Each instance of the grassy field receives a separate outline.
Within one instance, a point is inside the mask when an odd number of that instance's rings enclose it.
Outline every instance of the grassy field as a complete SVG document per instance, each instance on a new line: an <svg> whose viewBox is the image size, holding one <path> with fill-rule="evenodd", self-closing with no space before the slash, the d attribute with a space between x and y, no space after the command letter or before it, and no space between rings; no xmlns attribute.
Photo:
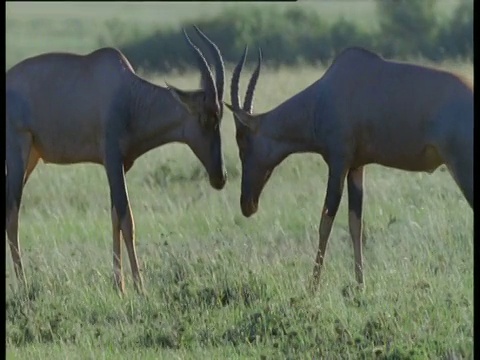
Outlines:
<svg viewBox="0 0 480 360"><path fill-rule="evenodd" d="M126 178L136 225L137 246L148 296L143 298L134 292L128 261L124 259L127 295L119 298L112 285L112 247L109 196L105 171L98 165L61 166L40 164L26 185L20 216L20 235L29 288L18 290L8 247L6 255L6 342L8 359L199 359L280 359L362 359L449 359L473 359L473 213L444 167L431 175L402 172L373 165L366 168L365 228L367 240L364 251L366 289L363 293L355 292L353 252L348 230L346 197L342 202L330 240L320 289L313 298L306 290L318 242L318 225L326 187L326 166L318 155L294 155L279 166L263 193L258 214L247 220L240 213L240 165L236 148L232 115L226 113L221 127L229 181L222 192L211 189L199 162L185 145L167 145L140 157ZM266 68L260 77L255 104L257 112L266 111L322 76L323 69L307 68L272 71ZM151 80L162 85L164 80L186 89L199 82L197 74L150 76ZM44 46L68 47L76 42L72 36L56 44L57 33L45 30ZM32 7L24 8L26 23L56 15ZM443 68L453 70L473 80L473 64L443 64ZM27 53L36 47L33 38L17 45L20 53ZM71 16L109 18L104 12L86 13L71 11ZM19 15L20 4L7 4L7 25L11 14ZM156 19L148 10L138 11L148 22ZM7 26L7 56L13 39Z"/></svg>

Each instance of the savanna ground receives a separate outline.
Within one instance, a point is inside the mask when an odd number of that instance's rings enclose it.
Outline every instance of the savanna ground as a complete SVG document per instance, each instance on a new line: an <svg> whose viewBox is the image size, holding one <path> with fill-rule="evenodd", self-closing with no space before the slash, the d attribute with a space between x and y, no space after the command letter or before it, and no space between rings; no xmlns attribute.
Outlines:
<svg viewBox="0 0 480 360"><path fill-rule="evenodd" d="M143 298L134 292L128 261L124 258L127 295L119 297L112 285L112 244L108 187L104 169L95 165L60 166L39 164L25 188L20 218L20 235L29 287L25 290L17 289L9 249L6 254L6 281L7 357L64 359L105 358L155 359L240 358L353 358L423 359L428 358L473 358L473 213L449 174L442 166L433 175L408 173L372 165L366 171L365 225L366 241L364 252L366 289L363 293L354 291L353 252L348 230L346 192L333 229L319 291L313 298L306 291L318 242L318 225L326 187L326 167L319 155L293 155L276 170L262 195L259 212L249 220L240 215L240 165L236 148L232 115L226 112L222 124L225 158L230 180L221 192L211 189L200 164L187 147L168 144L141 157L126 178L136 225L137 246L148 296ZM308 67L275 71L264 70L260 78L255 103L256 111L266 111L319 78L325 69ZM7 5L7 53L18 37L9 34L25 34L38 17L32 8ZM66 42L64 32L40 29L29 38L18 35L20 54L35 48L37 33L47 37L43 45ZM190 88L199 83L197 73L182 76L146 74L150 80L162 85L164 79L180 87ZM472 79L473 64L440 64ZM81 51L91 51L90 39L98 35L93 29L90 37L85 34ZM46 11L39 18L51 18L51 28L64 24ZM87 12L108 19L106 4L102 11ZM77 22L90 21L86 13L78 12ZM67 12L68 3L58 7L58 12Z"/></svg>

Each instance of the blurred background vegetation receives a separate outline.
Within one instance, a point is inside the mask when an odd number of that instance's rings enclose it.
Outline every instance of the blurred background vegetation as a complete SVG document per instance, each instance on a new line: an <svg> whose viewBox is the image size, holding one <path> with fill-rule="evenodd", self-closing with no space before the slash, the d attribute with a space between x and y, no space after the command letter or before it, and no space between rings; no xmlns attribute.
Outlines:
<svg viewBox="0 0 480 360"><path fill-rule="evenodd" d="M6 3L6 62L7 68L26 57L47 51L64 51L87 52L102 46L115 46L122 50L136 68L157 72L180 71L186 70L191 62L191 56L183 38L182 29L196 24L219 46L226 62L237 62L244 46L248 44L251 48L262 47L265 61L271 66L313 64L319 63L326 65L346 46L363 46L384 56L398 59L417 58L437 62L449 60L456 61L471 61L473 57L473 0L450 1L442 0L400 0L394 1L372 0L368 1L300 1L296 3L203 3L199 2L183 3L170 3L168 7L157 3L142 3L142 7L134 3L68 3Z"/></svg>

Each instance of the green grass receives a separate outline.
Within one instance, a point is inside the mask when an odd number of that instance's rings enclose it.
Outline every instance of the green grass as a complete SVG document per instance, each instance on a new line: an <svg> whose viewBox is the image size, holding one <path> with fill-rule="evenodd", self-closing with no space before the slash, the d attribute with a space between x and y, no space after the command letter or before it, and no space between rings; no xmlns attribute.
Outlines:
<svg viewBox="0 0 480 360"><path fill-rule="evenodd" d="M326 185L326 167L319 155L293 155L278 167L261 196L259 213L249 219L242 217L239 206L240 166L236 148L232 115L226 113L222 126L229 181L222 192L211 189L199 163L184 145L168 145L154 150L138 160L126 178L136 225L137 247L148 295L145 299L134 292L128 261L124 258L127 295L119 297L112 287L112 246L108 188L104 169L94 165L61 166L40 164L26 185L20 216L20 235L29 287L25 290L17 289L9 250L6 259L7 358L96 359L240 359L314 358L337 359L381 358L386 359L473 358L473 213L449 174L442 168L433 174L403 172L371 165L366 170L365 230L367 239L364 251L366 290L362 293L354 290L353 252L348 230L346 197L342 202L331 236L319 292L312 298L306 291L318 242L317 231ZM256 96L256 111L265 111L302 89L322 75L322 69L305 67L301 69L264 70L260 79ZM199 82L196 73L182 76L166 76L167 81L180 87L189 87ZM446 69L454 69L472 79L473 64L447 64ZM164 75L151 80L161 83Z"/></svg>

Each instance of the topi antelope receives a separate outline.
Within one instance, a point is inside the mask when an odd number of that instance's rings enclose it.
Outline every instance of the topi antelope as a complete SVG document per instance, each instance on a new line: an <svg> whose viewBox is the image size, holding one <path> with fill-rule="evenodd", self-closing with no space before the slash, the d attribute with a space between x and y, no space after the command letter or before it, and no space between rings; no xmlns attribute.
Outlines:
<svg viewBox="0 0 480 360"><path fill-rule="evenodd" d="M247 47L234 71L231 84L231 105L225 104L235 114L236 138L242 164L241 207L244 216L248 217L257 212L259 197L274 168L292 153L311 152L321 154L328 166L328 180L325 200L319 227L319 245L313 272L313 292L317 288L332 225L341 200L345 178L347 178L349 221L349 227L354 249L356 281L363 287L362 230L362 211L364 166L371 163L409 171L425 171L431 173L441 164L445 164L473 210L473 87L451 73L421 66L386 60L371 52L360 48L348 48L337 57L322 78L269 112L252 115L253 96L261 65L261 53L259 53L258 64L250 80L242 109L238 94L239 78L247 53Z"/></svg>
<svg viewBox="0 0 480 360"><path fill-rule="evenodd" d="M150 150L166 143L179 142L189 146L208 172L211 186L216 189L222 189L226 182L226 172L224 167L219 126L223 115L224 67L220 51L208 37L195 27L196 31L211 53L215 64L215 80L205 57L184 31L185 39L193 51L201 73L202 90L184 91L167 84L166 88L155 85L137 76L129 62L121 52L112 48L102 48L84 56L65 53L49 53L26 59L6 72L6 229L17 279L26 284L22 265L18 235L18 216L23 188L40 158L46 163L69 164L88 162L100 164L105 167L110 190L112 227L113 231L113 263L114 281L120 292L124 291L121 256L121 233L127 249L136 290L140 292L144 291L135 248L134 225L125 182L125 175L138 157Z"/></svg>

